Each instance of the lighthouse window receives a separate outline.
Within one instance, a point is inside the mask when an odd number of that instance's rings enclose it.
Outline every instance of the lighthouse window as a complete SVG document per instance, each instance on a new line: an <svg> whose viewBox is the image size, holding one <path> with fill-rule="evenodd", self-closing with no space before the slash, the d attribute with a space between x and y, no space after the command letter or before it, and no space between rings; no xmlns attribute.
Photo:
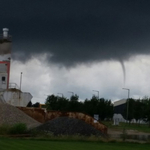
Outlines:
<svg viewBox="0 0 150 150"><path fill-rule="evenodd" d="M2 83L5 83L6 81L6 77L3 76L2 79Z"/></svg>
<svg viewBox="0 0 150 150"><path fill-rule="evenodd" d="M5 81L5 77L2 77L2 81Z"/></svg>

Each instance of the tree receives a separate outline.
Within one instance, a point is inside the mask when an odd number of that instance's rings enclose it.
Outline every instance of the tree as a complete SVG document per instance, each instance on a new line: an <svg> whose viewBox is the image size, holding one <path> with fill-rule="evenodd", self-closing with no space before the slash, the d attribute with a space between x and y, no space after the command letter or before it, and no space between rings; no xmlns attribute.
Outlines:
<svg viewBox="0 0 150 150"><path fill-rule="evenodd" d="M86 99L84 102L83 107L84 113L86 113L92 116L95 114L98 114L100 119L100 120L104 120L106 118L112 118L113 114L113 103L112 105L111 100L106 100L103 98L98 99L97 97L93 96L91 100Z"/></svg>
<svg viewBox="0 0 150 150"><path fill-rule="evenodd" d="M58 110L57 103L58 98L54 95L49 95L51 96L48 96L45 103L47 110Z"/></svg>
<svg viewBox="0 0 150 150"><path fill-rule="evenodd" d="M129 120L129 124L134 117L134 108L135 100L131 98L129 98L130 99L127 99L126 103L126 107L123 115L125 116L123 117L127 119L125 120Z"/></svg>
<svg viewBox="0 0 150 150"><path fill-rule="evenodd" d="M142 119L142 118L144 115L144 105L141 100L136 100L134 104L134 117L136 120L137 123L138 121L138 120Z"/></svg>
<svg viewBox="0 0 150 150"><path fill-rule="evenodd" d="M77 112L77 111L81 111L80 108L81 103L78 102L79 96L75 94L76 95L72 95L70 98L69 104L68 111Z"/></svg>
<svg viewBox="0 0 150 150"><path fill-rule="evenodd" d="M73 94L70 98L70 102L71 101L77 102L79 98L79 97L76 93L74 96Z"/></svg>
<svg viewBox="0 0 150 150"><path fill-rule="evenodd" d="M93 96L91 99L91 100L86 99L83 104L83 109L84 113L86 113L91 116L95 115L93 114L98 114L98 108L97 110L98 106L97 108L98 104L98 100L96 96Z"/></svg>
<svg viewBox="0 0 150 150"><path fill-rule="evenodd" d="M54 95L49 95L51 96L48 96L45 103L46 105L47 110L65 111L80 112L86 113L87 114L93 117L95 113L96 114L99 114L100 119L103 120L106 118L111 118L113 114L113 106L110 100L106 100L103 98L99 99L98 97L94 96L89 100L87 98L84 102L80 102L78 101L79 97L78 95L72 95L69 101L67 98L63 97L59 97Z"/></svg>
<svg viewBox="0 0 150 150"><path fill-rule="evenodd" d="M36 108L40 107L40 103L38 102L37 102L31 106L34 107L38 107Z"/></svg>
<svg viewBox="0 0 150 150"><path fill-rule="evenodd" d="M32 107L32 102L30 101L27 105L27 107Z"/></svg>
<svg viewBox="0 0 150 150"><path fill-rule="evenodd" d="M144 105L144 114L143 112L144 116L143 117L145 121L149 123L149 128L150 126L150 99L148 98L144 99L142 101Z"/></svg>
<svg viewBox="0 0 150 150"><path fill-rule="evenodd" d="M57 97L57 109L60 111L68 111L69 101L67 98L63 97Z"/></svg>
<svg viewBox="0 0 150 150"><path fill-rule="evenodd" d="M105 118L111 119L113 117L114 111L114 107L111 101L112 100L105 100L106 110Z"/></svg>

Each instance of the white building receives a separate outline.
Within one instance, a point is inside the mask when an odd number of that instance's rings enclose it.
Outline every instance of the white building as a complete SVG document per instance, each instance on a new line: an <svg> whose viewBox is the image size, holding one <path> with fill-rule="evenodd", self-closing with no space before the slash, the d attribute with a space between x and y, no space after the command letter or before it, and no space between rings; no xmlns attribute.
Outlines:
<svg viewBox="0 0 150 150"><path fill-rule="evenodd" d="M32 97L33 96L29 93L22 92L19 88L17 88L16 84L13 84L9 83L10 73L11 54L11 48L12 44L11 37L8 33L9 29L7 28L3 28L3 33L0 37L0 102L5 102L15 106L21 106L26 107L29 102L31 101ZM11 88L10 86L11 84ZM13 85L15 86L12 86Z"/></svg>
<svg viewBox="0 0 150 150"><path fill-rule="evenodd" d="M123 117L124 111L125 113L126 103L126 99L120 99L122 100L115 101L114 104L114 113L113 117L114 125L119 125L120 122L126 122L126 121Z"/></svg>

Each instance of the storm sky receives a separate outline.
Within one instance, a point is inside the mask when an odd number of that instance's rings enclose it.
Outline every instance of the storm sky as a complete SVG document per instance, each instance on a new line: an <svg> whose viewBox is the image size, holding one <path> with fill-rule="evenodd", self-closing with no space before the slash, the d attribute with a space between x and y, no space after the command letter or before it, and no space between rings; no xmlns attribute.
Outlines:
<svg viewBox="0 0 150 150"><path fill-rule="evenodd" d="M138 98L149 94L150 87L148 81L149 70L150 44L150 1L148 0L43 0L30 1L28 0L1 0L0 7L0 27L1 29L5 27L9 28L13 43L12 50L12 55L11 80L16 80L13 82L19 82L19 72L23 72L24 76L23 81L24 90L30 90L34 97L39 97L39 101L44 102L44 95L54 93L54 94L67 92L69 90L73 91L79 95L83 99L87 98L96 93L92 92L93 88L101 92L101 97L112 99L120 99L126 96L126 91L119 91L125 86L132 89L132 93L131 96L137 95Z"/></svg>

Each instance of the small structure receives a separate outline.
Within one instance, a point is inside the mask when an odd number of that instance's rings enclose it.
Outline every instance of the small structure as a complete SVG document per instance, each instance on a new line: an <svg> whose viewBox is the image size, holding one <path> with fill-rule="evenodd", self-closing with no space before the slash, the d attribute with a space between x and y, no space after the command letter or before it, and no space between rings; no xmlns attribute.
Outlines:
<svg viewBox="0 0 150 150"><path fill-rule="evenodd" d="M119 125L120 122L126 122L126 121L123 117L124 112L125 114L126 103L126 99L120 99L122 100L115 101L114 104L114 113L113 117L114 125Z"/></svg>
<svg viewBox="0 0 150 150"><path fill-rule="evenodd" d="M114 104L114 113L118 114L122 114L122 116L125 112L126 106L126 101L128 100L124 99L120 99L122 100L115 101Z"/></svg>
<svg viewBox="0 0 150 150"><path fill-rule="evenodd" d="M25 93L20 90L16 84L15 83L13 87L12 85L9 81L10 76L10 72L11 54L11 50L12 42L11 37L8 33L9 29L7 28L3 28L3 33L0 37L0 102L6 103L5 102L14 106L19 106L26 107L29 102L31 101L32 97L33 96L29 93Z"/></svg>
<svg viewBox="0 0 150 150"><path fill-rule="evenodd" d="M126 122L126 121L121 114L114 114L113 117L114 124L112 125L119 125L120 122Z"/></svg>

